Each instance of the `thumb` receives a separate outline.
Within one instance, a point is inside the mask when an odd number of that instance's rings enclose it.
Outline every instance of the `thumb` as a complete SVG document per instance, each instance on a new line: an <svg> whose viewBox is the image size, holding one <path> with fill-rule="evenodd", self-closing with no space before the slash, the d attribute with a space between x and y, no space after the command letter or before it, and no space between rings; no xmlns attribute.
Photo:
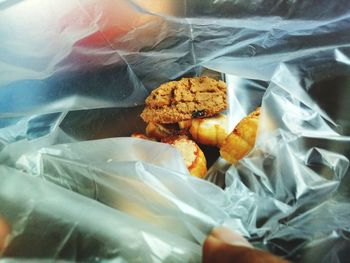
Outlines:
<svg viewBox="0 0 350 263"><path fill-rule="evenodd" d="M6 242L7 236L8 236L10 232L10 228L6 221L0 216L0 257L6 247Z"/></svg>
<svg viewBox="0 0 350 263"><path fill-rule="evenodd" d="M253 246L241 235L236 232L234 232L228 228L220 226L221 227L214 228L210 235L211 236L222 242L232 245L239 246L248 247L252 248Z"/></svg>
<svg viewBox="0 0 350 263"><path fill-rule="evenodd" d="M284 259L277 257L267 252L262 251L254 248L246 239L237 233L231 231L230 229L222 227L218 227L213 230L207 238L204 243L203 247L202 262L205 263L209 263L213 262L220 263L230 263L234 262L239 263L288 263Z"/></svg>

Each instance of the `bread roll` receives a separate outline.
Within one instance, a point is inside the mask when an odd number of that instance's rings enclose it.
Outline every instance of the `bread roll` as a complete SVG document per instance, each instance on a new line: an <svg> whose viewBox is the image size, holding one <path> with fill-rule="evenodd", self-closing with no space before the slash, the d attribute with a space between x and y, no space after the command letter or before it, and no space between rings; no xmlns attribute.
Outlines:
<svg viewBox="0 0 350 263"><path fill-rule="evenodd" d="M236 163L246 155L253 147L255 143L257 130L258 128L260 112L260 108L258 108L246 117L241 120L235 128L225 139L221 146L220 151L220 155L226 160L232 164Z"/></svg>

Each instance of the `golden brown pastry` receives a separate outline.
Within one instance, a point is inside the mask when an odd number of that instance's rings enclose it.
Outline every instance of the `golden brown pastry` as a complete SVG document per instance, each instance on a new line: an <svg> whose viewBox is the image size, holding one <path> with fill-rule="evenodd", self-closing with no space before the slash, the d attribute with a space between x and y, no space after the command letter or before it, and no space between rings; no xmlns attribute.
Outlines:
<svg viewBox="0 0 350 263"><path fill-rule="evenodd" d="M220 155L226 160L232 164L236 163L246 155L253 147L255 143L257 129L258 127L260 112L260 107L246 117L241 120L235 128L226 138L222 144L220 150Z"/></svg>
<svg viewBox="0 0 350 263"><path fill-rule="evenodd" d="M189 130L192 124L192 119L188 120L180 121L178 124L178 125L181 130Z"/></svg>
<svg viewBox="0 0 350 263"><path fill-rule="evenodd" d="M228 134L228 125L226 115L220 114L213 117L198 119L193 119L189 131L192 136L193 140L197 142L202 144L220 147L223 142Z"/></svg>
<svg viewBox="0 0 350 263"><path fill-rule="evenodd" d="M160 140L170 136L178 135L179 133L178 125L176 124L161 124L150 122L149 122L146 127L146 135L149 137L155 138L158 140Z"/></svg>
<svg viewBox="0 0 350 263"><path fill-rule="evenodd" d="M181 137L174 138L170 138L164 141L165 142L169 143L179 150L183 157L186 165L191 175L201 178L204 178L207 172L207 166L206 159L203 152L202 151L199 147L194 141L189 139L184 136L179 136Z"/></svg>
<svg viewBox="0 0 350 263"><path fill-rule="evenodd" d="M131 134L131 137L143 139L148 140L157 141L153 138L151 138L144 134L137 132L135 132Z"/></svg>
<svg viewBox="0 0 350 263"><path fill-rule="evenodd" d="M186 135L178 135L166 137L161 139L161 142L165 143L170 144L179 150L191 175L201 178L204 178L207 172L207 166L206 159L204 154L200 148L194 141L189 139ZM136 133L136 132L131 135L131 137L144 139L147 140L151 140L156 141L155 139L141 133Z"/></svg>
<svg viewBox="0 0 350 263"><path fill-rule="evenodd" d="M183 78L178 81L173 81L163 84L158 88L152 91L150 95L146 99L146 106L141 115L142 119L147 123L152 122L164 124L165 123L177 123L184 120L188 120L194 118L202 118L214 116L227 108L226 95L226 84L222 81L218 81L208 77L196 77L192 78Z"/></svg>

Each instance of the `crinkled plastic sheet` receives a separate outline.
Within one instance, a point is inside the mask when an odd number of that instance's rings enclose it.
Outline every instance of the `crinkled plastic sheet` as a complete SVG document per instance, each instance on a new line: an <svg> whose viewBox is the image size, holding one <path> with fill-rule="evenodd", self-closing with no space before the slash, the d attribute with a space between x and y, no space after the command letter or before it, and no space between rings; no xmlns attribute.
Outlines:
<svg viewBox="0 0 350 263"><path fill-rule="evenodd" d="M350 155L349 84L350 2L346 1L139 1L60 1L21 0L0 2L0 163L0 214L8 220L12 228L2 262L18 261L39 262L53 259L65 261L158 262L197 262L201 260L201 244L214 225L225 225L241 233L257 246L299 262L346 262L349 245L350 210L349 199L349 161ZM220 159L213 163L206 181L190 177L178 153L168 145L122 137L145 128L138 116L149 91L166 80L205 73L204 67L221 72L229 87L229 115L232 126L258 105L262 104L262 114L256 146L250 154L235 166L230 166Z"/></svg>

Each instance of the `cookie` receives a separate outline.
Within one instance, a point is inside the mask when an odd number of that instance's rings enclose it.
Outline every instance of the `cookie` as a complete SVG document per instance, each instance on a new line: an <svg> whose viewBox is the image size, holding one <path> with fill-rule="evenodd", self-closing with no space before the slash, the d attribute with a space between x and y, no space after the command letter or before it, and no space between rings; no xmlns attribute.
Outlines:
<svg viewBox="0 0 350 263"><path fill-rule="evenodd" d="M163 84L158 88L152 91L150 95L146 99L146 106L141 114L141 118L146 122L152 122L165 124L168 123L174 123L195 118L202 118L214 116L227 108L226 95L226 84L222 81L218 81L208 77L196 77L192 78L183 78L178 81L173 81Z"/></svg>

